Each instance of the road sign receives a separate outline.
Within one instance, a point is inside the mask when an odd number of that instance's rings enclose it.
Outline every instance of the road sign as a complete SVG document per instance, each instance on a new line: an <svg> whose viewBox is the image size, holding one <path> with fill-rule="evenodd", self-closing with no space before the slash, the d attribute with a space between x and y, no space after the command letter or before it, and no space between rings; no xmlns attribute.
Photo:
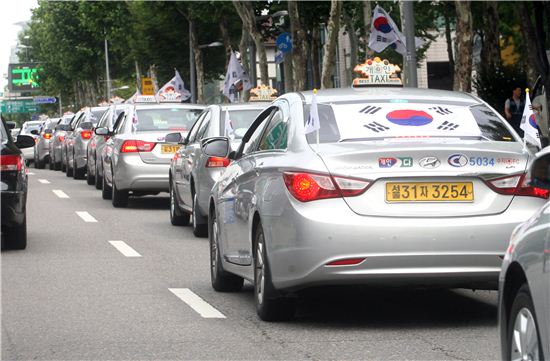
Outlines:
<svg viewBox="0 0 550 361"><path fill-rule="evenodd" d="M278 49L284 53L288 52L292 50L292 39L290 34L285 32L279 35L276 40L276 45Z"/></svg>
<svg viewBox="0 0 550 361"><path fill-rule="evenodd" d="M8 67L8 89L11 91L23 91L27 92L31 91L40 91L40 77L39 73L43 70L41 66L35 63L10 63Z"/></svg>
<svg viewBox="0 0 550 361"><path fill-rule="evenodd" d="M24 100L4 100L0 102L0 111L3 113L31 113L39 111L39 105L34 103L32 99L26 99Z"/></svg>
<svg viewBox="0 0 550 361"><path fill-rule="evenodd" d="M55 97L45 96L38 96L33 98L34 103L39 104L53 104L57 102L57 100Z"/></svg>
<svg viewBox="0 0 550 361"><path fill-rule="evenodd" d="M154 89L154 85L151 77L142 77L142 85L141 94L144 95L155 95Z"/></svg>
<svg viewBox="0 0 550 361"><path fill-rule="evenodd" d="M275 63L278 64L282 63L284 60L284 53L282 51L278 50L275 55Z"/></svg>

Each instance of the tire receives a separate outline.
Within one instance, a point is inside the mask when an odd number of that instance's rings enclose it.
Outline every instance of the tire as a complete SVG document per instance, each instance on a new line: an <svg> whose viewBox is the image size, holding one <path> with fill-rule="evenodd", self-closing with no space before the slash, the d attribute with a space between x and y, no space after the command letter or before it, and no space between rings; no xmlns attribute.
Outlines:
<svg viewBox="0 0 550 361"><path fill-rule="evenodd" d="M294 315L295 305L293 299L282 297L277 292L272 283L265 244L265 240L262 226L259 224L256 230L254 240L254 297L257 313L261 320L266 321L283 321L292 319Z"/></svg>
<svg viewBox="0 0 550 361"><path fill-rule="evenodd" d="M95 178L94 176L95 182L95 188L99 190L100 189L102 189L102 186L103 178L99 176L99 169L97 164L97 160L96 159L95 174Z"/></svg>
<svg viewBox="0 0 550 361"><path fill-rule="evenodd" d="M213 289L219 292L234 292L239 291L242 289L244 282L243 278L233 274L224 271L219 250L219 231L217 218L214 210L209 218L209 232L210 256L210 260L211 282Z"/></svg>
<svg viewBox="0 0 550 361"><path fill-rule="evenodd" d="M69 166L68 155L66 158L65 164L66 162L66 176L68 177L72 177L73 175L73 169L70 167Z"/></svg>
<svg viewBox="0 0 550 361"><path fill-rule="evenodd" d="M538 324L537 322L532 299L527 283L524 283L519 289L513 301L508 324L507 341L507 351L506 360L516 359L531 360L544 360ZM516 342L518 339L522 344L518 348ZM513 337L517 332L522 336ZM518 351L519 348L524 352Z"/></svg>
<svg viewBox="0 0 550 361"><path fill-rule="evenodd" d="M40 159L36 158L35 157L34 167L37 169L44 169L45 167L45 161L43 160L41 161Z"/></svg>
<svg viewBox="0 0 550 361"><path fill-rule="evenodd" d="M174 189L170 183L170 192L169 190L170 198L170 220L172 225L177 226L185 226L189 225L190 221L190 214L182 210L179 206L177 202L176 195Z"/></svg>
<svg viewBox="0 0 550 361"><path fill-rule="evenodd" d="M49 170L54 170L54 163L51 157L50 157L48 162L49 168Z"/></svg>
<svg viewBox="0 0 550 361"><path fill-rule="evenodd" d="M23 220L23 222L19 225L5 228L5 242L6 248L21 250L25 249L27 245L27 236L26 217L26 213Z"/></svg>
<svg viewBox="0 0 550 361"><path fill-rule="evenodd" d="M94 185L95 183L95 176L91 175L91 172L88 170L87 169L86 176L86 181L88 185Z"/></svg>
<svg viewBox="0 0 550 361"><path fill-rule="evenodd" d="M105 177L106 176L102 177L102 198L106 200L110 200L112 197L112 187L107 184L106 181Z"/></svg>
<svg viewBox="0 0 550 361"><path fill-rule="evenodd" d="M61 162L54 162L54 170L58 171L61 170Z"/></svg>
<svg viewBox="0 0 550 361"><path fill-rule="evenodd" d="M61 166L61 170L62 172L66 172L66 164L63 160L63 158L64 160L63 155L61 151L61 161L59 162Z"/></svg>
<svg viewBox="0 0 550 361"><path fill-rule="evenodd" d="M113 176L112 195L112 203L115 208L118 208L127 207L128 204L129 192L128 190L119 190L117 189Z"/></svg>
<svg viewBox="0 0 550 361"><path fill-rule="evenodd" d="M85 177L85 169L87 168L77 168L76 160L74 154L73 155L73 178L76 179L84 179Z"/></svg>
<svg viewBox="0 0 550 361"><path fill-rule="evenodd" d="M196 193L195 192L193 199L193 210L192 214L193 220L193 233L196 237L200 237L203 238L208 236L208 223L199 223L198 218L198 198Z"/></svg>

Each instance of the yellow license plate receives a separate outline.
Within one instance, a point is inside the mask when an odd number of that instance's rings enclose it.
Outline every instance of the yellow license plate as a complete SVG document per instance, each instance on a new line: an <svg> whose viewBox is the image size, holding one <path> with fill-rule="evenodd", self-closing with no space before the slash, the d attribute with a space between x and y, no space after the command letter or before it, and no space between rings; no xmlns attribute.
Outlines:
<svg viewBox="0 0 550 361"><path fill-rule="evenodd" d="M474 198L472 182L409 182L404 183L398 182L388 182L386 185L386 201L391 202L472 202Z"/></svg>
<svg viewBox="0 0 550 361"><path fill-rule="evenodd" d="M179 149L180 145L162 145L161 148L161 153L164 154L171 154L175 153Z"/></svg>

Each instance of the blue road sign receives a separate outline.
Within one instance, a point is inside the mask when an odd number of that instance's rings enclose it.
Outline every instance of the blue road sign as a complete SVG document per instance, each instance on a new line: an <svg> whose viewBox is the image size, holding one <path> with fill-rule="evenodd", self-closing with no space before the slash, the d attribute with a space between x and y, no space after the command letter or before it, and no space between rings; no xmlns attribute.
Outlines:
<svg viewBox="0 0 550 361"><path fill-rule="evenodd" d="M284 53L288 52L292 50L292 39L290 34L285 32L279 35L276 40L276 45L278 49Z"/></svg>
<svg viewBox="0 0 550 361"><path fill-rule="evenodd" d="M57 102L57 99L54 97L42 96L38 96L33 98L33 102L37 104L52 104Z"/></svg>

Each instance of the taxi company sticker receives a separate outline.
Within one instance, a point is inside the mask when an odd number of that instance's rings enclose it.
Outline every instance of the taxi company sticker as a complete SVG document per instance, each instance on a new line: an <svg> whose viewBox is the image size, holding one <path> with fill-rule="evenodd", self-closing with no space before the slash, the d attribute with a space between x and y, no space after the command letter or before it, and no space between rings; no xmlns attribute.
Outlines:
<svg viewBox="0 0 550 361"><path fill-rule="evenodd" d="M454 154L448 157L448 164L454 167L463 167L467 165L469 161L467 157L465 155L461 154Z"/></svg>
<svg viewBox="0 0 550 361"><path fill-rule="evenodd" d="M399 167L412 167L413 165L413 161L412 157L399 157L395 158L391 157L383 157L385 158L380 158L378 159L379 167L382 168L390 168L398 164L399 162Z"/></svg>
<svg viewBox="0 0 550 361"><path fill-rule="evenodd" d="M495 162L495 158L478 156L468 157L462 154L452 154L448 159L448 164L454 167L463 167L467 165L474 167L494 167L496 163L506 165L520 164L518 159L503 158L499 158ZM513 162L517 160L517 163Z"/></svg>
<svg viewBox="0 0 550 361"><path fill-rule="evenodd" d="M412 167L413 165L413 161L412 157L398 157L401 163L400 162L400 167Z"/></svg>

